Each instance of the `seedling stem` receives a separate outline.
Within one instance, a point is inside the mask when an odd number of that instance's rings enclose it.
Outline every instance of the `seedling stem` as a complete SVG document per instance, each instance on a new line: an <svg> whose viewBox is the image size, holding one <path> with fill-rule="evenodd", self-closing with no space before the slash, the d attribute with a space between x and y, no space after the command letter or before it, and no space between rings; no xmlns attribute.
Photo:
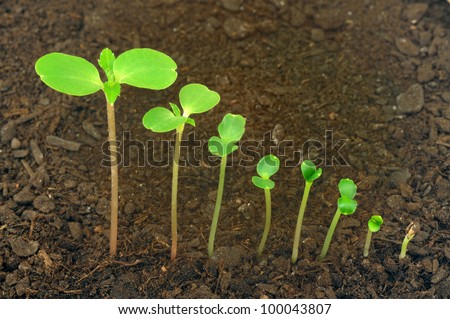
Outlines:
<svg viewBox="0 0 450 319"><path fill-rule="evenodd" d="M115 111L113 103L109 103L108 99L106 99L109 142L111 162L111 218L110 241L110 255L114 257L117 253L118 227L118 187L119 183L118 176L117 148L116 134L115 117Z"/></svg>
<svg viewBox="0 0 450 319"><path fill-rule="evenodd" d="M301 233L302 223L304 215L311 186L314 183L306 181L305 187L299 211L294 237L294 241L292 254L291 259L292 263L296 263L298 256L298 252Z"/></svg>
<svg viewBox="0 0 450 319"><path fill-rule="evenodd" d="M173 162L172 187L171 204L171 231L172 237L171 256L171 260L174 260L176 258L177 248L177 203L178 183L179 165L181 140L182 134L184 130L184 124L183 124L176 128L175 146Z"/></svg>
<svg viewBox="0 0 450 319"><path fill-rule="evenodd" d="M221 156L221 162L219 180L215 206L214 210L213 215L210 234L208 244L208 254L210 258L213 255L214 249L215 236L217 229L218 222L222 199L223 195L225 175L227 159L227 155Z"/></svg>
<svg viewBox="0 0 450 319"><path fill-rule="evenodd" d="M259 247L257 252L257 256L260 257L261 256L264 249L265 245L267 239L271 224L271 196L270 189L266 188L265 190L264 188L265 196L266 210L265 221L265 225L263 233Z"/></svg>
<svg viewBox="0 0 450 319"><path fill-rule="evenodd" d="M329 229L326 236L322 250L319 257L319 261L323 261L326 255L330 245L336 227L341 215L339 208L336 211Z"/></svg>

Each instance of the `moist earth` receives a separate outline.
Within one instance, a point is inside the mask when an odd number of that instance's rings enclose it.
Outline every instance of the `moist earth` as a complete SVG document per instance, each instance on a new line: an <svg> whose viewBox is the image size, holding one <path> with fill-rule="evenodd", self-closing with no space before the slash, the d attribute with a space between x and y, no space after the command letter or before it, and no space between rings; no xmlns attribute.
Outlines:
<svg viewBox="0 0 450 319"><path fill-rule="evenodd" d="M450 84L450 5L444 0L417 1L385 0L290 1L272 0L168 1L4 0L0 2L0 93L0 298L448 298L450 293L449 257ZM119 255L109 258L109 176L105 98L99 93L84 97L68 97L45 86L34 72L34 62L42 55L55 51L81 56L94 63L105 46L117 54L134 47L148 47L168 53L178 64L179 80L166 91L153 91L124 87L116 105L117 132L122 146L123 160L120 169ZM185 83L199 82L220 93L222 103L210 112L194 116L198 126L186 129L179 183L179 252L176 261L170 261L170 207L172 134L156 134L143 128L141 118L149 108L177 101L178 91ZM225 113L241 114L248 120L243 144L228 166L214 258L208 258L206 248L219 175L218 159L208 158L207 144ZM279 156L283 166L273 179L277 185L272 192L272 226L262 258L254 258L264 224L264 193L250 183L259 157L271 152ZM357 182L359 207L354 215L341 217L326 259L321 263L316 261L336 207L338 181L347 177ZM314 183L304 218L298 263L290 264L293 235L304 184L298 164L308 157L324 168L322 177ZM372 214L381 214L386 222L374 236L368 259L362 256L368 220ZM407 225L415 220L422 228L409 245L406 259L399 261L398 256Z"/></svg>

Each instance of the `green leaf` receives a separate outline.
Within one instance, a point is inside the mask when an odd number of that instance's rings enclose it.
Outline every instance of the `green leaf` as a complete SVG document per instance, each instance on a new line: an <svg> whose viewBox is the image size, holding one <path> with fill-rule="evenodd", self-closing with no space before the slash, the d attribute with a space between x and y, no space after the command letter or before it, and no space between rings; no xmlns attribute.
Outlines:
<svg viewBox="0 0 450 319"><path fill-rule="evenodd" d="M176 64L168 55L158 51L146 48L139 48L126 51L117 57L114 63L114 69L115 81L137 87L142 88L157 90L165 89L174 83L177 77Z"/></svg>
<svg viewBox="0 0 450 319"><path fill-rule="evenodd" d="M275 156L271 154L263 157L259 162L256 169L257 169L257 173L264 179L268 179L279 170L280 163L279 159Z"/></svg>
<svg viewBox="0 0 450 319"><path fill-rule="evenodd" d="M155 107L147 112L144 116L142 121L145 128L149 129L155 132L168 132L175 129L186 122L187 118L180 116L176 116L169 110L163 107Z"/></svg>
<svg viewBox="0 0 450 319"><path fill-rule="evenodd" d="M188 117L191 114L196 114L205 112L212 108L218 104L220 100L220 95L216 92L210 90L204 85L195 83L186 85L180 90L179 95L180 102L182 107L184 111L184 116Z"/></svg>
<svg viewBox="0 0 450 319"><path fill-rule="evenodd" d="M172 103L169 103L169 104L171 107L174 114L174 115L179 116L181 116L181 112L179 108L176 104Z"/></svg>
<svg viewBox="0 0 450 319"><path fill-rule="evenodd" d="M120 84L116 82L116 83L107 82L103 84L103 88L105 95L107 99L110 104L114 104L116 100L120 94Z"/></svg>
<svg viewBox="0 0 450 319"><path fill-rule="evenodd" d="M102 89L103 85L97 69L94 65L83 58L61 53L54 52L43 56L36 61L35 68L36 72L44 83L55 90L69 95L80 96L88 95L96 92Z"/></svg>
<svg viewBox="0 0 450 319"><path fill-rule="evenodd" d="M373 215L368 222L368 227L371 232L378 232L380 228L383 223L383 218L379 215Z"/></svg>
<svg viewBox="0 0 450 319"><path fill-rule="evenodd" d="M341 180L338 185L339 191L341 195L341 197L347 197L351 199L352 199L355 197L357 189L357 187L354 182L350 179L346 178L347 179L341 179Z"/></svg>
<svg viewBox="0 0 450 319"><path fill-rule="evenodd" d="M196 124L195 120L191 118L187 118L185 123L191 125L195 127L196 125Z"/></svg>
<svg viewBox="0 0 450 319"><path fill-rule="evenodd" d="M338 207L340 211L343 215L350 215L354 213L357 207L357 201L350 198L344 196L338 199Z"/></svg>
<svg viewBox="0 0 450 319"><path fill-rule="evenodd" d="M99 66L101 67L107 76L108 80L108 82L112 82L111 83L115 82L113 70L113 66L115 59L115 55L110 49L106 48L104 49L103 49L100 55L100 57L98 61Z"/></svg>
<svg viewBox="0 0 450 319"><path fill-rule="evenodd" d="M239 141L242 137L245 131L245 126L246 122L245 118L240 115L237 115L228 113L224 117L218 127L218 131L221 138L223 142L235 142Z"/></svg>
<svg viewBox="0 0 450 319"><path fill-rule="evenodd" d="M271 180L269 179L265 179L258 176L253 176L252 179L253 184L258 187L264 189L272 189L275 187L275 183Z"/></svg>
<svg viewBox="0 0 450 319"><path fill-rule="evenodd" d="M309 160L304 160L306 161L302 162L301 167L302 174L304 178L307 182L312 182L317 179L322 175L322 169L320 168L317 169L313 162Z"/></svg>
<svg viewBox="0 0 450 319"><path fill-rule="evenodd" d="M238 147L238 146L231 142L227 142L216 136L212 136L208 142L208 148L210 152L214 155L219 156L224 156L230 154L239 148Z"/></svg>

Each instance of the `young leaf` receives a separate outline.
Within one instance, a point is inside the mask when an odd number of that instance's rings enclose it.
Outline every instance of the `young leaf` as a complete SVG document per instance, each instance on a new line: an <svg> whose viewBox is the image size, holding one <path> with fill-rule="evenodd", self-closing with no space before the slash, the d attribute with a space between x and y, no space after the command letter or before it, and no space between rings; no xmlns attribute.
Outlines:
<svg viewBox="0 0 450 319"><path fill-rule="evenodd" d="M252 179L253 184L258 187L264 189L272 189L274 188L275 184L272 180L268 179L264 179L258 176L253 176Z"/></svg>
<svg viewBox="0 0 450 319"><path fill-rule="evenodd" d="M169 106L170 105L175 116L181 116L181 112L179 108L176 104L172 103L169 102Z"/></svg>
<svg viewBox="0 0 450 319"><path fill-rule="evenodd" d="M179 95L179 99L182 107L184 111L184 116L188 117L191 114L196 114L205 112L212 108L218 104L220 100L220 96L217 92L209 90L205 85L193 83L186 85L180 90Z"/></svg>
<svg viewBox="0 0 450 319"><path fill-rule="evenodd" d="M209 140L208 145L209 150L213 155L220 156L224 156L229 154L233 152L239 147L234 144L240 140L245 131L245 119L240 115L236 115L228 113L224 117L218 127L220 137L213 137Z"/></svg>
<svg viewBox="0 0 450 319"><path fill-rule="evenodd" d="M309 160L304 160L306 161L302 162L301 167L302 174L304 178L307 182L312 182L320 177L322 173L322 169L320 168L317 169L313 162Z"/></svg>
<svg viewBox="0 0 450 319"><path fill-rule="evenodd" d="M137 87L158 90L164 89L173 84L177 77L177 73L176 70L177 66L173 59L161 52L146 48L139 48L126 51L117 57L114 63L113 69L115 77L115 81Z"/></svg>
<svg viewBox="0 0 450 319"><path fill-rule="evenodd" d="M175 129L182 124L186 122L187 118L180 116L176 116L169 110L163 107L155 107L147 112L144 116L142 121L145 128L152 130L154 132L167 132Z"/></svg>
<svg viewBox="0 0 450 319"><path fill-rule="evenodd" d="M346 178L347 179L341 179L341 180L338 185L339 190L341 195L341 197L347 197L351 199L352 199L355 197L357 189L357 187L354 182L350 179Z"/></svg>
<svg viewBox="0 0 450 319"><path fill-rule="evenodd" d="M371 232L378 232L380 228L383 223L383 219L381 216L377 215L373 215L368 222L368 227Z"/></svg>
<svg viewBox="0 0 450 319"><path fill-rule="evenodd" d="M103 90L107 99L109 103L114 104L116 100L120 94L120 84L116 82L105 82L103 85Z"/></svg>
<svg viewBox="0 0 450 319"><path fill-rule="evenodd" d="M115 82L113 70L113 66L115 59L115 55L110 49L106 48L104 49L103 49L100 55L100 57L98 61L99 66L101 67L107 76L108 82L114 83Z"/></svg>
<svg viewBox="0 0 450 319"><path fill-rule="evenodd" d="M349 215L353 214L356 210L357 206L357 201L354 200L344 196L338 199L338 207L340 211L343 215Z"/></svg>
<svg viewBox="0 0 450 319"><path fill-rule="evenodd" d="M277 157L271 154L263 157L259 162L257 166L257 173L264 179L268 179L279 170L280 161Z"/></svg>
<svg viewBox="0 0 450 319"><path fill-rule="evenodd" d="M245 131L245 126L246 122L245 118L240 115L236 115L228 113L224 117L218 127L218 131L221 138L223 142L229 142L233 143L239 141L242 137Z"/></svg>
<svg viewBox="0 0 450 319"><path fill-rule="evenodd" d="M35 70L45 84L55 90L69 95L80 96L88 95L96 92L102 89L103 85L97 69L93 64L82 58L66 54L54 52L45 55L38 59L35 65Z"/></svg>

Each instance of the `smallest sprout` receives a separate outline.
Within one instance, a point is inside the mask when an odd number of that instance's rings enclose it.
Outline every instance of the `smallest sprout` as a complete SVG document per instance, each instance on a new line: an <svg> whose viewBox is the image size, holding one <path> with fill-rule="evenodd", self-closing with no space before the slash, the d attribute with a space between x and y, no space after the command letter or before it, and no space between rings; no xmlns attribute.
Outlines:
<svg viewBox="0 0 450 319"><path fill-rule="evenodd" d="M369 253L370 244L371 244L372 233L379 232L380 228L383 223L383 218L379 215L373 215L368 222L368 230L365 244L363 254L364 257L367 257Z"/></svg>
<svg viewBox="0 0 450 319"><path fill-rule="evenodd" d="M398 259L402 259L405 258L408 244L420 230L420 224L417 222L415 222L414 221L410 223L406 229L406 234L403 241L400 254Z"/></svg>

